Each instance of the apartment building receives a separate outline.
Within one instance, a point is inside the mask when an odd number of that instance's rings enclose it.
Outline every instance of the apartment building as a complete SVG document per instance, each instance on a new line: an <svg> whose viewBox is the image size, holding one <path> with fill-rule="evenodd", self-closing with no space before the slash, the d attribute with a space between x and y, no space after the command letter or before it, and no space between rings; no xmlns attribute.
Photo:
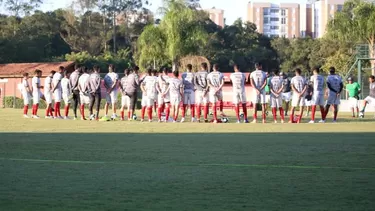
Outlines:
<svg viewBox="0 0 375 211"><path fill-rule="evenodd" d="M247 20L256 24L259 32L271 37L284 37L289 38L310 36L315 38L317 37L321 37L325 34L326 25L330 19L334 17L335 12L341 10L345 0L313 0L305 4L291 3L282 3L276 4L272 3L252 2L248 2L248 9Z"/></svg>
<svg viewBox="0 0 375 211"><path fill-rule="evenodd" d="M214 6L212 9L205 9L205 11L209 14L209 18L215 23L219 26L224 27L225 23L224 14L224 10L220 9L216 9Z"/></svg>

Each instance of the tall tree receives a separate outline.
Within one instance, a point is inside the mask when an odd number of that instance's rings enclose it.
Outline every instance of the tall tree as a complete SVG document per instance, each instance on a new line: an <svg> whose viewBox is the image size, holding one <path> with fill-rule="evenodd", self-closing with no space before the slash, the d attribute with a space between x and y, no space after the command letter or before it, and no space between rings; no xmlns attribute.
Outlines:
<svg viewBox="0 0 375 211"><path fill-rule="evenodd" d="M30 13L40 6L43 2L43 0L0 0L0 3L4 3L7 10L10 11L13 16L17 16L30 15Z"/></svg>
<svg viewBox="0 0 375 211"><path fill-rule="evenodd" d="M356 41L357 43L361 43L365 42L369 47L369 56L375 59L375 6L373 3L361 0L350 0L345 2L342 12L337 12L333 20L328 24L328 34L333 37L338 39L343 42ZM375 61L373 60L371 62L372 72L373 76L375 73Z"/></svg>

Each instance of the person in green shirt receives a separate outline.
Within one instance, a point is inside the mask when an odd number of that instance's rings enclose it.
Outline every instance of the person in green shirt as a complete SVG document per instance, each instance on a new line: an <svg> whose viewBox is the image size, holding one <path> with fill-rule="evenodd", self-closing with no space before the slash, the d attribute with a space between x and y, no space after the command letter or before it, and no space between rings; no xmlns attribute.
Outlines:
<svg viewBox="0 0 375 211"><path fill-rule="evenodd" d="M348 83L346 86L346 99L349 100L349 104L352 111L352 117L358 117L359 115L359 109L358 105L359 95L361 91L361 89L360 85L356 82L353 81L353 78L349 77L348 79ZM355 107L356 109L356 113L357 115L355 116L354 109Z"/></svg>
<svg viewBox="0 0 375 211"><path fill-rule="evenodd" d="M265 106L266 109L265 112L268 117L268 104L270 104L270 85L269 87L270 78L271 78L269 73L267 72L266 71L267 83L264 89L266 93Z"/></svg>

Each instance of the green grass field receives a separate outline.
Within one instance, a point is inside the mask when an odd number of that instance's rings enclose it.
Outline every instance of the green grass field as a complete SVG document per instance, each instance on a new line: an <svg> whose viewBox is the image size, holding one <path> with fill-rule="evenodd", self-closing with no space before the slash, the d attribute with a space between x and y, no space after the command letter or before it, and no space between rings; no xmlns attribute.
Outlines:
<svg viewBox="0 0 375 211"><path fill-rule="evenodd" d="M226 124L182 123L171 124L111 121L103 122L33 119L22 119L21 110L0 109L1 124L0 145L0 210L138 210L212 210L216 211L251 210L375 210L375 121L371 117L361 120L348 118L348 114L340 114L340 122L336 124Z"/></svg>

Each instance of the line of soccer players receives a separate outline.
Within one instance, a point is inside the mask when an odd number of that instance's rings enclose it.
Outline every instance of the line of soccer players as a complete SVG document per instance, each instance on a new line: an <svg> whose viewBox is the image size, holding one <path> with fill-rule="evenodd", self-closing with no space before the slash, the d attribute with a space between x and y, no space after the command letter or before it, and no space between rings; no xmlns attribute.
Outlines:
<svg viewBox="0 0 375 211"><path fill-rule="evenodd" d="M105 113L104 118L108 118L109 105L113 106L111 119L117 118L116 109L118 89L121 93L121 120L125 119L125 108L127 108L127 119L132 120L135 113L135 107L137 100L137 91L140 87L142 93L142 100L141 121L144 121L146 112L150 123L153 119L153 112L157 112L157 118L159 122L177 121L182 101L182 115L181 122L185 121L187 108L191 108L191 122L201 121L201 113L203 109L203 121L208 122L209 104L212 105L213 118L212 123L220 122L217 113L218 108L221 116L225 117L223 110L223 95L222 90L224 83L224 76L219 71L219 65L213 65L213 71L209 72L207 63L202 63L199 71L193 74L192 65L187 65L187 71L181 74L181 80L177 71L173 72L173 77L168 77L168 69L164 68L159 75L155 70L149 69L146 75L140 78L138 67L125 70L123 78L119 79L113 65L109 65L109 71L103 79L106 95ZM277 112L279 111L282 124L287 114L290 99L291 102L290 118L288 122L300 123L307 101L311 104L311 123L315 123L316 106L320 106L321 118L320 122L325 122L331 104L334 109L333 121L336 122L341 93L343 89L343 83L341 77L335 74L335 67L329 69L330 74L326 80L328 91L325 92L325 81L318 68L314 69L310 80L306 80L301 74L301 70L297 68L294 76L290 81L286 75L275 70L270 76L262 70L262 65L258 63L248 79L240 70L239 65L234 65L234 72L229 76L232 83L232 96L237 122L240 123L243 117L243 122L248 123L247 102L245 89L246 81L250 81L253 93L251 101L254 106L252 123L257 123L257 103L262 106L262 122L266 123L266 115L267 103L270 103L274 120L277 124ZM27 84L29 76L26 72L22 81L22 93L24 101L24 117L28 118L28 106L31 98L33 102L32 118L39 118L37 114L40 100L44 99L47 103L46 118L61 118L68 119L70 105L73 101L74 118L77 119L77 109L80 104L81 119L85 120L85 105L89 105L90 120L98 120L101 97L101 84L100 69L95 65L92 70L76 65L74 73L68 74L61 66L57 72L51 71L45 80L45 85L41 86L40 79L42 71L36 70L32 79L32 85ZM375 93L374 76L370 76L370 95L365 100L360 115L362 118L367 104L375 103ZM355 104L354 100L359 92L357 87L349 84L347 88L349 100ZM63 117L60 112L60 104L63 99L65 104L65 112ZM300 107L299 115L295 115L296 107ZM284 99L286 103L285 112L282 105ZM52 106L52 98L54 98L54 110ZM243 115L240 115L240 108L242 108ZM40 90L44 88L44 96ZM325 93L328 98L325 103ZM96 109L93 113L94 104Z"/></svg>

